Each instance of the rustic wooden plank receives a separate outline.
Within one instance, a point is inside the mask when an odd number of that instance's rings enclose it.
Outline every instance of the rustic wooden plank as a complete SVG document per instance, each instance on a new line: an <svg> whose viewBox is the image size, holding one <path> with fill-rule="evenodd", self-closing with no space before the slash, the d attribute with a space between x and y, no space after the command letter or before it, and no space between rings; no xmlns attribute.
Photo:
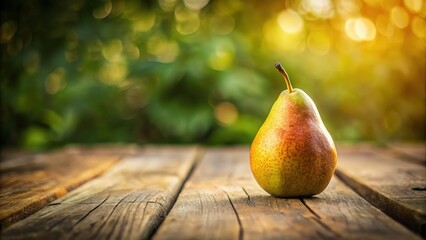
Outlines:
<svg viewBox="0 0 426 240"><path fill-rule="evenodd" d="M426 166L426 143L394 143L389 145L389 150L395 154L402 160L409 161L420 164L420 165L425 166Z"/></svg>
<svg viewBox="0 0 426 240"><path fill-rule="evenodd" d="M106 143L102 144L86 145L76 144L72 144L68 145L61 149L62 152L78 154L82 154L82 153L86 154L109 155L121 155L123 156L130 155L130 156L138 153L142 150L141 149L138 145L134 144L117 144Z"/></svg>
<svg viewBox="0 0 426 240"><path fill-rule="evenodd" d="M184 182L192 168L199 152L196 147L147 147L141 154L123 159L103 175L83 185L67 195L53 202L35 214L7 228L1 237L7 239L110 239L114 238L129 239L148 239L162 221L173 204Z"/></svg>
<svg viewBox="0 0 426 240"><path fill-rule="evenodd" d="M418 239L418 237L370 204L337 179L333 178L332 182L325 192L315 197L302 199L294 198L286 199L272 197L262 190L253 179L249 166L249 155L247 147L233 149L215 149L209 150L185 185L174 206L154 236L154 239L325 239L372 239L383 238Z"/></svg>
<svg viewBox="0 0 426 240"><path fill-rule="evenodd" d="M35 152L28 151L20 149L10 148L2 148L4 149L0 149L0 161L5 161L10 159L21 158L35 155Z"/></svg>
<svg viewBox="0 0 426 240"><path fill-rule="evenodd" d="M336 173L342 180L373 205L380 209L396 220L423 236L426 234L426 188L426 168L419 166L419 165L399 160L394 156L370 149L340 148L339 153L339 161L338 168Z"/></svg>
<svg viewBox="0 0 426 240"><path fill-rule="evenodd" d="M101 174L118 160L119 156L102 156L96 155L70 154L58 151L48 154L41 154L27 155L20 157L7 158L0 160L0 227L1 229L32 214L54 200L87 181Z"/></svg>
<svg viewBox="0 0 426 240"><path fill-rule="evenodd" d="M316 197L303 199L304 203L316 215L318 220L336 234L337 238L348 239L421 239L397 222L393 220L388 216L372 205L347 186L336 177L333 177L327 189Z"/></svg>
<svg viewBox="0 0 426 240"><path fill-rule="evenodd" d="M381 154L388 155L395 157L403 161L414 163L418 164L422 166L426 166L426 143L391 143L384 146L379 146L372 143L357 143L353 144L347 143L339 143L338 145L340 150L345 151L350 151L354 150L361 151L373 151Z"/></svg>

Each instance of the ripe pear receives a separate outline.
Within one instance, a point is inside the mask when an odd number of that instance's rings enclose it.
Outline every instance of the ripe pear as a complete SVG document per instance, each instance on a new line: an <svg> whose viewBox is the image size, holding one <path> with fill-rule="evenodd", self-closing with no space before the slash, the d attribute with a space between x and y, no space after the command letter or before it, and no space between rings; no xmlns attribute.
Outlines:
<svg viewBox="0 0 426 240"><path fill-rule="evenodd" d="M250 163L252 172L257 182L264 190L273 196L280 197L299 197L316 195L322 192L327 186L334 172L337 161L336 149L332 138L323 123L316 106L311 98L303 90L292 88L290 80L280 63L276 63L275 67L283 76L287 86L287 90L283 90L273 105L267 118L259 130L251 146L250 153Z"/></svg>

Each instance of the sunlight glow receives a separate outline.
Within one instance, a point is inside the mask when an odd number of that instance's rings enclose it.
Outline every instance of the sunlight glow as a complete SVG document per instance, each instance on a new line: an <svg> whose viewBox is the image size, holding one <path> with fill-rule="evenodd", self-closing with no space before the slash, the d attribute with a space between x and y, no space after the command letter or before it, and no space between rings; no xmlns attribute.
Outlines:
<svg viewBox="0 0 426 240"><path fill-rule="evenodd" d="M404 0L404 3L406 7L412 11L416 12L420 12L422 8L422 5L424 0Z"/></svg>
<svg viewBox="0 0 426 240"><path fill-rule="evenodd" d="M290 34L297 33L301 32L303 30L304 24L303 20L299 14L296 11L289 9L282 11L279 15L277 19L279 25L282 31L283 31Z"/></svg>
<svg viewBox="0 0 426 240"><path fill-rule="evenodd" d="M346 16L357 13L359 12L362 6L362 1L358 0L341 0L336 2L336 9L339 15L344 16Z"/></svg>
<svg viewBox="0 0 426 240"><path fill-rule="evenodd" d="M359 18L348 19L346 22L345 27L345 31L348 37L353 40L356 41L370 41L375 39L376 33L376 29L372 21L368 19L363 17L359 17Z"/></svg>
<svg viewBox="0 0 426 240"><path fill-rule="evenodd" d="M325 33L321 32L312 32L308 35L307 42L307 48L313 53L320 56L327 54L329 52L331 44L330 38Z"/></svg>
<svg viewBox="0 0 426 240"><path fill-rule="evenodd" d="M306 12L311 14L317 18L330 18L334 16L334 12L333 5L331 0L302 0L301 4L300 9L302 13Z"/></svg>
<svg viewBox="0 0 426 240"><path fill-rule="evenodd" d="M402 29L408 26L409 22L409 16L407 12L404 8L400 7L396 6L398 7L394 7L391 12L391 17L393 22L395 26Z"/></svg>
<svg viewBox="0 0 426 240"><path fill-rule="evenodd" d="M281 26L279 25L277 21L271 20L265 23L263 27L263 39L265 47L269 49L274 52L288 53L291 52L295 53L296 52L303 52L305 49L306 35L304 31L299 32L290 34L282 30Z"/></svg>

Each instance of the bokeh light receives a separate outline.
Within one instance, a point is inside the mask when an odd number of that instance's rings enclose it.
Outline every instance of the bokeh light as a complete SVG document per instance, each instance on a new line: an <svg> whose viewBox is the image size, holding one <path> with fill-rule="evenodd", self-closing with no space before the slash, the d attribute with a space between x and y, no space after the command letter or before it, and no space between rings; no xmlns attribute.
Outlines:
<svg viewBox="0 0 426 240"><path fill-rule="evenodd" d="M215 116L219 123L225 125L230 125L236 122L236 121L238 117L238 112L236 108L232 103L226 102L222 102L215 106Z"/></svg>
<svg viewBox="0 0 426 240"><path fill-rule="evenodd" d="M303 29L304 24L303 20L297 12L293 10L289 9L280 13L277 20L280 27L282 31L286 32L284 33L292 34L301 32Z"/></svg>
<svg viewBox="0 0 426 240"><path fill-rule="evenodd" d="M209 0L183 0L185 6L190 9L193 10L200 10L208 4Z"/></svg>
<svg viewBox="0 0 426 240"><path fill-rule="evenodd" d="M424 1L420 0L404 0L404 3L406 7L410 10L414 12L420 12L422 10L422 6L424 3Z"/></svg>
<svg viewBox="0 0 426 240"><path fill-rule="evenodd" d="M112 9L112 5L111 1L106 1L104 4L94 10L93 11L93 16L98 19L102 19L106 17L110 14Z"/></svg>
<svg viewBox="0 0 426 240"><path fill-rule="evenodd" d="M406 27L408 27L407 26L409 22L409 16L407 12L404 8L397 6L391 9L391 17L393 22L395 26L402 29Z"/></svg>
<svg viewBox="0 0 426 240"><path fill-rule="evenodd" d="M65 73L65 69L60 67L60 68L55 69L52 73L49 74L46 80L45 86L46 90L49 94L54 94L65 87L66 83L64 79Z"/></svg>
<svg viewBox="0 0 426 240"><path fill-rule="evenodd" d="M358 18L352 19L347 19L345 26L345 31L348 36L351 40L358 41L370 41L375 39L376 35L376 30L375 26L372 21L366 18L362 17Z"/></svg>
<svg viewBox="0 0 426 240"><path fill-rule="evenodd" d="M415 35L419 38L424 39L426 38L426 22L425 20L418 17L415 17L412 22L412 30Z"/></svg>
<svg viewBox="0 0 426 240"><path fill-rule="evenodd" d="M319 18L324 18L324 19L333 17L334 15L334 11L333 4L331 0L302 0L300 3L299 11L305 14L310 14L311 16L310 17L314 19Z"/></svg>
<svg viewBox="0 0 426 240"><path fill-rule="evenodd" d="M94 0L56 1L46 5L38 1L16 0L5 2L0 10L1 112L2 145L35 149L51 148L70 143L122 142L151 143L244 144L249 144L266 117L273 103L285 85L273 66L274 61L280 61L290 75L294 87L302 89L310 95L315 102L328 129L336 141L372 141L383 144L394 141L425 141L426 63L426 4L424 0L294 0L290 1L220 0Z"/></svg>

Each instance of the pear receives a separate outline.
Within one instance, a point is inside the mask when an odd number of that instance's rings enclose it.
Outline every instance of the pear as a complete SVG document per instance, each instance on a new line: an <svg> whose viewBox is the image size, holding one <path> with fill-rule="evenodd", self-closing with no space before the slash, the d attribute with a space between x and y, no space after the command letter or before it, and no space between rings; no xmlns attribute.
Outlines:
<svg viewBox="0 0 426 240"><path fill-rule="evenodd" d="M288 89L283 91L273 105L267 118L259 130L253 141L250 151L250 163L252 172L259 185L268 193L276 197L299 197L316 195L322 192L327 186L334 172L337 161L336 149L332 138L323 123L316 106L311 98L303 90L292 88L290 80L280 63L275 63L275 67L283 76Z"/></svg>

